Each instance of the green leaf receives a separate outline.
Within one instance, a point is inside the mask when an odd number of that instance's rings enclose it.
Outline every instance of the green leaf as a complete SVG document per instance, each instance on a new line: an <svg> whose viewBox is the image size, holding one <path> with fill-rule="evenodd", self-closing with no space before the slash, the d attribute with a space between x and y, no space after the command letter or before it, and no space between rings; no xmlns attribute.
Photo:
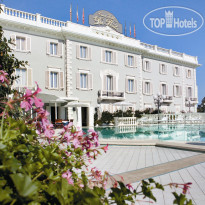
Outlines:
<svg viewBox="0 0 205 205"><path fill-rule="evenodd" d="M1 143L0 144L0 150L2 150L6 148L6 145Z"/></svg>
<svg viewBox="0 0 205 205"><path fill-rule="evenodd" d="M19 173L17 174L13 174L9 176L11 177L16 188L19 194L20 195L24 197L30 196L36 194L37 190L37 187L34 182L32 182L31 178L27 175Z"/></svg>
<svg viewBox="0 0 205 205"><path fill-rule="evenodd" d="M11 193L12 195L12 191L9 187L5 187L7 188L1 189L0 194L0 202L4 202L4 204L8 203L12 201L12 199L10 195Z"/></svg>

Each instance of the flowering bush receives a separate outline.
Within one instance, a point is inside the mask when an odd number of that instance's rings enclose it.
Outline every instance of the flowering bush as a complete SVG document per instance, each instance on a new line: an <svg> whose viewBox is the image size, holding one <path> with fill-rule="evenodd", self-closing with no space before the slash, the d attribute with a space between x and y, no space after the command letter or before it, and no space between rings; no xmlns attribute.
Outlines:
<svg viewBox="0 0 205 205"><path fill-rule="evenodd" d="M156 201L152 193L153 188L164 190L163 186L152 179L146 181L142 181L140 188L135 189L129 184L125 185L123 182L117 181L106 172L104 173L90 165L102 151L106 152L108 149L108 145L100 148L98 138L98 133L93 130L89 130L87 135L81 130L74 127L71 123L64 127L59 136L56 136L53 126L47 118L49 114L43 107L44 103L36 96L41 90L36 83L36 90L33 92L27 88L23 95L15 91L13 97L8 100L1 100L4 108L1 114L0 141L0 204L7 204L96 204L125 204L129 201L133 203L137 200L137 196L143 194L144 196ZM180 185L172 182L171 187L181 187L184 193L179 195L174 192L175 199L174 203L179 204L192 204L192 202L187 200L185 196L190 184L186 184ZM0 80L1 86L9 86L8 74L0 69ZM108 181L112 183L112 188L106 195L106 185ZM30 115L31 109L34 117ZM19 115L13 115L17 111Z"/></svg>

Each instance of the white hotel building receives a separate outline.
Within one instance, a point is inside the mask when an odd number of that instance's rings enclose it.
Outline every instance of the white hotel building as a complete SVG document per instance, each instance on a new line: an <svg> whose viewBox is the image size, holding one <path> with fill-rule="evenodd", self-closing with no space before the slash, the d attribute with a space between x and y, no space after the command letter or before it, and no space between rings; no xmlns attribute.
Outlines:
<svg viewBox="0 0 205 205"><path fill-rule="evenodd" d="M196 112L198 100L196 77L196 69L199 65L196 57L174 51L170 49L166 49L153 45L147 44L135 39L126 36L116 30L116 26L120 25L114 16L108 12L102 11L106 13L107 17L114 19L115 26L98 25L86 26L70 22L71 21L64 22L44 17L39 14L33 14L5 7L5 5L1 5L3 11L0 15L0 24L3 28L5 38L11 38L17 46L13 46L15 56L20 60L24 60L29 62L25 68L15 70L20 77L14 86L20 89L26 86L31 87L35 85L36 80L42 90L41 96L45 104L46 108L51 114L51 120L60 119L73 119L76 125L81 126L93 126L94 120L94 114L97 109L103 111L107 110L113 112L119 108L112 103L124 100L133 104L133 109L143 110L147 108L151 108L156 109L153 96L159 93L166 96L161 107L165 112L179 112L183 111L188 112L190 108L192 112ZM69 103L74 105L67 107L63 107ZM98 15L99 10L93 15Z"/></svg>

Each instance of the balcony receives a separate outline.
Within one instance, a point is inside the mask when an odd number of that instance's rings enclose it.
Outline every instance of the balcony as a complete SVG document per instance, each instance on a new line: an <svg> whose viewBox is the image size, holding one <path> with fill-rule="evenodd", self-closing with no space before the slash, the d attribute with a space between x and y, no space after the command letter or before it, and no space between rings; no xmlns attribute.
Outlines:
<svg viewBox="0 0 205 205"><path fill-rule="evenodd" d="M163 103L172 103L173 101L173 97L171 96L165 96L163 99Z"/></svg>
<svg viewBox="0 0 205 205"><path fill-rule="evenodd" d="M188 106L190 105L188 104L194 104L192 105L198 104L198 99L196 98L192 98L186 97L185 99L187 107Z"/></svg>
<svg viewBox="0 0 205 205"><path fill-rule="evenodd" d="M114 100L118 101L125 100L125 93L123 92L111 91L107 91L99 90L98 93L98 99L101 100Z"/></svg>

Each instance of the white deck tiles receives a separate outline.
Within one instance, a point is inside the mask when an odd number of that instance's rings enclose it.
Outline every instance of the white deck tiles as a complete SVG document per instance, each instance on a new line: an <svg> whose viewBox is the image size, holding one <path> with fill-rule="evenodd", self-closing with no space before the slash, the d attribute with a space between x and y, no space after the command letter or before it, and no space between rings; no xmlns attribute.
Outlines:
<svg viewBox="0 0 205 205"><path fill-rule="evenodd" d="M104 153L100 156L99 156L92 166L96 167L102 171L107 171L111 174L118 174L124 172L140 169L147 167L164 163L192 156L199 154L200 153L195 152L179 150L175 149L164 148L152 146L109 146L109 149L105 155Z"/></svg>
<svg viewBox="0 0 205 205"><path fill-rule="evenodd" d="M155 180L162 184L167 184L172 182L179 183L183 183L192 182L191 188L190 188L188 194L187 192L187 197L188 199L192 199L193 204L198 205L204 205L205 203L205 163L201 163L201 164L196 165L176 171L166 174L160 176L154 177ZM174 197L171 192L175 191L175 189L171 189L170 187L166 187L164 192L160 190L157 190L153 192L157 199L157 202L153 204L162 205L168 205L173 204ZM136 204L144 205L145 204L150 204L152 203L148 203L136 202ZM180 189L176 189L178 194L182 192L182 190ZM137 187L138 183L133 183L133 187Z"/></svg>

